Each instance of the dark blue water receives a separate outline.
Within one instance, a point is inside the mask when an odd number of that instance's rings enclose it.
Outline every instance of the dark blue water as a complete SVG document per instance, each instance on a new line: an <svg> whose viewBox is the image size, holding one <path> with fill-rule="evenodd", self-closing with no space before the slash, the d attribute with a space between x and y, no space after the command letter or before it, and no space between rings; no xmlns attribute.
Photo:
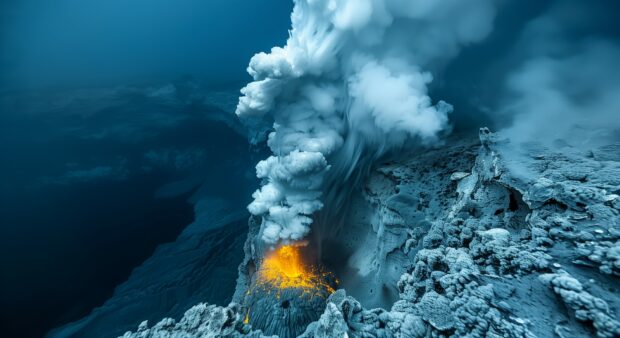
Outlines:
<svg viewBox="0 0 620 338"><path fill-rule="evenodd" d="M51 328L80 318L109 298L116 286L126 280L132 270L152 254L157 245L172 241L194 218L191 197L199 186L209 194L231 201L243 208L256 184L253 177L254 154L244 136L238 133L231 114L201 100L203 92L183 95L182 86L177 85L171 94L152 96L153 89L135 88L131 90L103 89L54 93L12 93L2 97L0 120L0 279L0 319L5 337L21 336L40 337Z"/></svg>

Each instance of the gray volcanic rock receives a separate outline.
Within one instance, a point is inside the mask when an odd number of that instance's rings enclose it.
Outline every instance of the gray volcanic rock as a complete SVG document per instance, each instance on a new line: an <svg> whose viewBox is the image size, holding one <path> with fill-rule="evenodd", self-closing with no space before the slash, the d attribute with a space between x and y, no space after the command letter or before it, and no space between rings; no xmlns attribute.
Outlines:
<svg viewBox="0 0 620 338"><path fill-rule="evenodd" d="M151 328L148 328L148 322L144 321L139 325L138 330L134 333L127 332L121 337L126 338L137 337L141 338L156 337L172 337L183 338L202 337L206 338L225 337L251 337L255 338L266 337L259 332L251 331L250 327L243 323L243 318L239 312L238 306L233 303L227 307L220 307L213 305L208 305L203 303L190 308L178 323L170 317L159 322Z"/></svg>
<svg viewBox="0 0 620 338"><path fill-rule="evenodd" d="M325 300L329 294L327 291L319 295L312 294L306 290L299 288L289 288L281 291L275 295L276 290L255 289L251 292L245 303L248 308L248 322L251 326L260 330L269 335L276 335L282 337L294 337L304 332L308 324L318 319L325 308Z"/></svg>
<svg viewBox="0 0 620 338"><path fill-rule="evenodd" d="M515 145L484 128L480 132L480 144L458 142L428 151L407 161L389 163L378 167L370 176L365 188L352 198L345 231L329 241L346 249L346 266L337 271L342 280L341 289L328 298L326 309L319 320L308 325L302 337L542 337L620 337L619 312L620 307L619 280L620 203L620 159L617 146L606 146L590 151L567 147L552 149L535 144ZM236 294L243 292L250 259L246 256ZM159 330L143 328L141 332L150 332L149 337L169 337ZM246 255L253 252L251 234L246 247ZM144 337L139 331L124 337ZM244 328L239 333L259 335ZM204 311L201 317L211 316ZM221 324L213 332L223 329ZM210 311L223 311L221 307Z"/></svg>
<svg viewBox="0 0 620 338"><path fill-rule="evenodd" d="M584 290L580 282L576 279L567 274L561 273L559 274L547 274L539 276L541 281L553 288L554 292L560 296L566 305L575 311L575 316L577 320L585 322L591 322L595 328L599 337L618 337L620 334L620 322L610 316L610 310L608 304L603 300L593 296Z"/></svg>

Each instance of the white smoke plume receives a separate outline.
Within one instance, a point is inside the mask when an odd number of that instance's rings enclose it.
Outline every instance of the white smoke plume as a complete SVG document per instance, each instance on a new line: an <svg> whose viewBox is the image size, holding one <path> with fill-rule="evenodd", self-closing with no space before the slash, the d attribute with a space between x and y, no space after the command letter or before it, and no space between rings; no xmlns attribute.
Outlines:
<svg viewBox="0 0 620 338"><path fill-rule="evenodd" d="M620 45L617 40L590 32L578 34L579 30L599 30L596 25L614 25L616 16L608 17L600 3L592 4L574 0L555 1L547 12L527 24L514 54L520 53L519 64L507 77L505 98L499 111L512 119L512 123L503 133L517 143L534 141L548 145L560 140L575 146L589 147L619 139L620 123L620 69L618 65L620 58Z"/></svg>
<svg viewBox="0 0 620 338"><path fill-rule="evenodd" d="M432 73L456 55L463 46L483 40L491 32L498 0L295 0L290 35L285 47L274 47L269 54L259 53L252 58L248 70L254 81L244 87L236 112L240 117L264 119L273 123L273 130L268 137L268 145L274 154L257 165L257 176L263 180L263 186L253 194L254 200L249 206L250 213L263 216L262 239L269 244L300 240L308 234L314 213L322 208L327 189L335 190L359 166L361 157L374 159L412 142L433 143L448 126L448 116L453 106L442 101L434 101L429 97L428 86L433 79Z"/></svg>

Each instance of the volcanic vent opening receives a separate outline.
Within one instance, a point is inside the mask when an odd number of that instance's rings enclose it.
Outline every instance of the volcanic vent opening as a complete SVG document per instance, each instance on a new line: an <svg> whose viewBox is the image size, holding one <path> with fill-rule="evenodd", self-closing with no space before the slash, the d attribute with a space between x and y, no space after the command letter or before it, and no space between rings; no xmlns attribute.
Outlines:
<svg viewBox="0 0 620 338"><path fill-rule="evenodd" d="M280 246L266 253L254 277L253 282L245 297L246 320L253 328L262 330L264 334L277 335L282 338L295 337L304 332L308 324L318 319L324 310L327 298L334 292L338 284L337 279L319 263L312 263L310 249L307 245L292 244Z"/></svg>

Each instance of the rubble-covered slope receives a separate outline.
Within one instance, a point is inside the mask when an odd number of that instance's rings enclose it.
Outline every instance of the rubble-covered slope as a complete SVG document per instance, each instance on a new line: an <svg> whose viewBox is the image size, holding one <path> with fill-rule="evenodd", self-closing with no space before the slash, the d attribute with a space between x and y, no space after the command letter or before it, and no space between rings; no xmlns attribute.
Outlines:
<svg viewBox="0 0 620 338"><path fill-rule="evenodd" d="M347 226L338 243L347 249L347 263L335 271L342 279L341 289L331 295L321 318L307 327L302 337L439 337L461 336L474 337L620 337L620 295L617 289L620 277L620 145L609 145L586 151L560 143L551 148L533 144L517 146L484 128L480 132L480 143L456 142L409 159L379 166L372 174L362 192L353 198ZM124 337L184 337L261 336L245 323L242 308L234 303L225 308L201 304L191 308L179 322L167 318L151 328L143 322L135 333L128 332ZM242 293L247 279L242 265L237 294Z"/></svg>

